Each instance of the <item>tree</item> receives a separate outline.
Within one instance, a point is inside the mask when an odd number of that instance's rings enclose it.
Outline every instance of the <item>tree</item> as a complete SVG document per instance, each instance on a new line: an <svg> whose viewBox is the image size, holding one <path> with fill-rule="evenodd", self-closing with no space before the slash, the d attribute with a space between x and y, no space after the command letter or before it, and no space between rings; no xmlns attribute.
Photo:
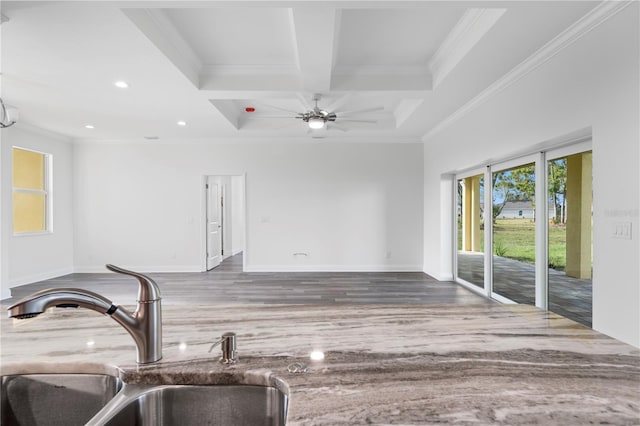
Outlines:
<svg viewBox="0 0 640 426"><path fill-rule="evenodd" d="M548 176L549 200L555 205L555 214L554 223L565 223L566 188L567 174L567 157L550 161L548 165L549 177Z"/></svg>
<svg viewBox="0 0 640 426"><path fill-rule="evenodd" d="M497 172L493 174L493 222L498 218L507 202L512 201L535 201L535 164L528 165L504 171Z"/></svg>
<svg viewBox="0 0 640 426"><path fill-rule="evenodd" d="M493 173L492 180L493 195L492 218L494 223L502 211L505 205L510 199L511 192L513 185L509 170L505 172L499 172Z"/></svg>

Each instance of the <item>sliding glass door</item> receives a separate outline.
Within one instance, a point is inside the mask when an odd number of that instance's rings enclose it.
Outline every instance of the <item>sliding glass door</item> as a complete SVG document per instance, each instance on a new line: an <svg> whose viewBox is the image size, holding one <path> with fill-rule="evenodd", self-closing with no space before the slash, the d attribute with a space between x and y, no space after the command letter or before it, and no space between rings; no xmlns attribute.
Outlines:
<svg viewBox="0 0 640 426"><path fill-rule="evenodd" d="M487 166L485 173L480 169L456 176L456 227L455 275L457 280L464 285L504 303L518 303L534 305L557 313L580 323L592 326L592 204L591 139L574 144Z"/></svg>
<svg viewBox="0 0 640 426"><path fill-rule="evenodd" d="M592 176L591 168L592 158L591 151L586 151L547 160L549 209L548 238L548 309L588 326L592 326Z"/></svg>
<svg viewBox="0 0 640 426"><path fill-rule="evenodd" d="M492 204L493 242L492 259L493 281L492 290L498 297L502 297L514 302L535 305L535 270L536 252L535 229L536 222L535 205L535 192L536 182L535 163L531 163L492 172Z"/></svg>
<svg viewBox="0 0 640 426"><path fill-rule="evenodd" d="M475 286L483 288L484 284L484 222L483 218L484 204L484 174L474 174L457 180L457 257L457 277Z"/></svg>

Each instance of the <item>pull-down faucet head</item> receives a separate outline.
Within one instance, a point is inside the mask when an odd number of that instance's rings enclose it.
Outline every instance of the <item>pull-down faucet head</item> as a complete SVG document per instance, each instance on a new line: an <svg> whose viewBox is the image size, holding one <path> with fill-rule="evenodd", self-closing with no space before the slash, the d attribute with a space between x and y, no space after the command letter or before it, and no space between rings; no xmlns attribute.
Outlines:
<svg viewBox="0 0 640 426"><path fill-rule="evenodd" d="M75 308L81 307L99 312L110 316L124 328L132 337L136 343L138 363L152 363L162 359L162 328L160 291L155 282L150 278L142 274L127 270L108 264L106 268L114 272L132 276L138 279L139 283L137 310L132 313L120 306L114 305L111 301L96 293L86 290L75 288L63 288L42 290L26 297L8 308L8 314L10 318L22 319L34 317L44 312L48 307Z"/></svg>

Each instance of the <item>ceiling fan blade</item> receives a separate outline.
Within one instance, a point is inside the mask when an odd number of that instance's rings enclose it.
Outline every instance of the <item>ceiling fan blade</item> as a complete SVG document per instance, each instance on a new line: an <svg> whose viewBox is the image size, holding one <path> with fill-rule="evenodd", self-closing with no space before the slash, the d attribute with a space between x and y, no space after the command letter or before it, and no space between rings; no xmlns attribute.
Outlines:
<svg viewBox="0 0 640 426"><path fill-rule="evenodd" d="M331 124L327 124L327 129L330 130L335 130L333 129L343 132L347 132L348 130L348 129L338 124L339 123L332 122Z"/></svg>
<svg viewBox="0 0 640 426"><path fill-rule="evenodd" d="M297 93L297 97L298 99L301 103L304 109L307 111L313 110L313 105L310 103L308 101L305 96L300 93Z"/></svg>
<svg viewBox="0 0 640 426"><path fill-rule="evenodd" d="M270 108L276 110L287 112L291 114L298 115L299 113L298 111L288 110L290 109L283 108L273 105L267 104L260 102L256 102L255 101L256 105L260 105L266 108Z"/></svg>
<svg viewBox="0 0 640 426"><path fill-rule="evenodd" d="M337 110L338 109L343 105L353 96L353 92L348 92L342 96L337 99L332 103L326 107L326 111L332 112Z"/></svg>
<svg viewBox="0 0 640 426"><path fill-rule="evenodd" d="M271 129L275 130L279 130L287 128L290 128L298 125L298 123L292 122L287 122L286 124L282 124L282 122L279 123L282 125L276 126L272 126Z"/></svg>
<svg viewBox="0 0 640 426"><path fill-rule="evenodd" d="M335 111L336 115L340 116L357 114L371 112L384 110L384 107L380 106L378 107L373 107L357 110L339 112Z"/></svg>
<svg viewBox="0 0 640 426"><path fill-rule="evenodd" d="M368 123L375 124L379 121L375 120L357 119L352 119L347 118L343 119L339 119L340 122L353 122Z"/></svg>
<svg viewBox="0 0 640 426"><path fill-rule="evenodd" d="M289 115L255 115L247 118L249 120L270 119L288 119L297 118L297 117Z"/></svg>

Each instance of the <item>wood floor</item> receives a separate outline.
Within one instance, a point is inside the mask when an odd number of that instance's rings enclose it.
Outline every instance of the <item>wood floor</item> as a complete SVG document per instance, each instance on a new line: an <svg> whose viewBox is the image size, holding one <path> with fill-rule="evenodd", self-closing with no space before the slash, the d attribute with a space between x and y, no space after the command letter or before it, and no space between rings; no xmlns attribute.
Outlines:
<svg viewBox="0 0 640 426"><path fill-rule="evenodd" d="M344 272L248 273L242 272L242 254L227 258L217 269L204 273L148 273L159 284L164 304L380 304L489 304L494 302L453 282L442 282L420 272L348 273ZM129 305L135 303L137 292L137 280L109 272L102 274L73 274L13 288L11 299L3 300L3 304L11 303L38 290L55 287L74 287L93 291L111 299L115 304Z"/></svg>

